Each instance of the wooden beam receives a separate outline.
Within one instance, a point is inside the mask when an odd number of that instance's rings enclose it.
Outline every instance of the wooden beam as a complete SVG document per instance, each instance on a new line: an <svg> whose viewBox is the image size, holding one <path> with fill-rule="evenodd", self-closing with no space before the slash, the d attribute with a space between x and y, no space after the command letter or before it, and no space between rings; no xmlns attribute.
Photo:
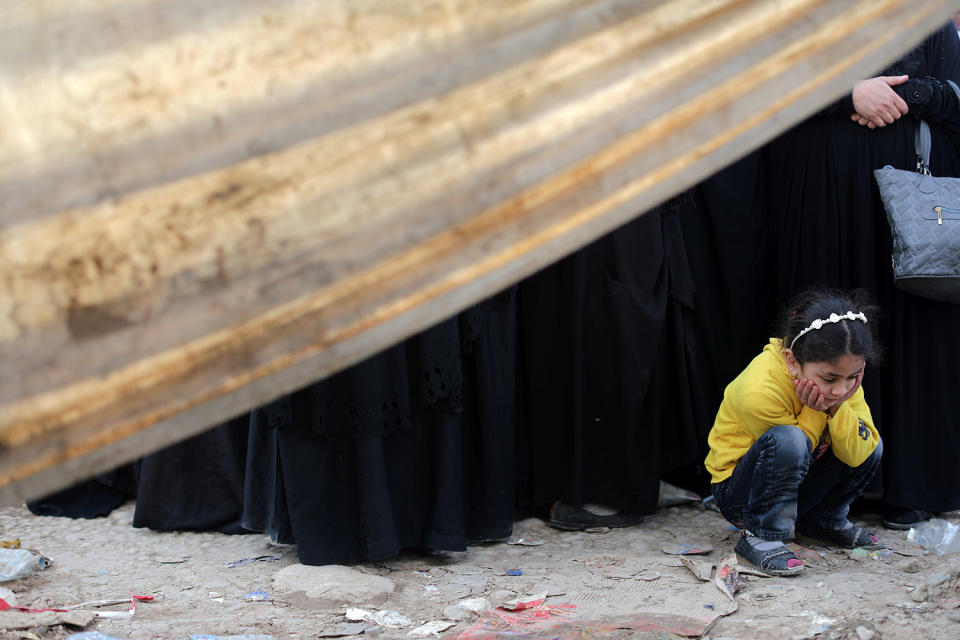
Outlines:
<svg viewBox="0 0 960 640"><path fill-rule="evenodd" d="M0 28L0 414L0 502L11 503L40 495L180 439L356 362L539 269L712 173L849 89L855 79L874 73L949 18L953 4L942 0L741 0L454 2L209 1L17 0L5 3Z"/></svg>

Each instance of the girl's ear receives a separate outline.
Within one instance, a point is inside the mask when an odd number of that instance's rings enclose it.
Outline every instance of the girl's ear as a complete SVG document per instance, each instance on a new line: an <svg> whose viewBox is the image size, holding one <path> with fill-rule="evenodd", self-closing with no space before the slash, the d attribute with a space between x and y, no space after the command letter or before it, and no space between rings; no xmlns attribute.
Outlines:
<svg viewBox="0 0 960 640"><path fill-rule="evenodd" d="M784 357L787 369L791 377L795 378L799 377L800 371L800 364L796 359L792 350L787 347L784 351Z"/></svg>

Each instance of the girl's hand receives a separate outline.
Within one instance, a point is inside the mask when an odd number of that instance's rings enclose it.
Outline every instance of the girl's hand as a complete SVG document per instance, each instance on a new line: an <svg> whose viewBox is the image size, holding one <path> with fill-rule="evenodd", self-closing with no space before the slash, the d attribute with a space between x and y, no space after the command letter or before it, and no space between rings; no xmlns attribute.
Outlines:
<svg viewBox="0 0 960 640"><path fill-rule="evenodd" d="M836 412L843 403L852 397L861 386L864 377L865 369L862 369L858 375L851 389L833 405L829 409L827 412L832 418L836 413Z"/></svg>
<svg viewBox="0 0 960 640"><path fill-rule="evenodd" d="M801 403L817 411L827 411L828 405L823 394L820 392L819 388L814 381L806 378L802 379L794 380L794 383L797 396Z"/></svg>

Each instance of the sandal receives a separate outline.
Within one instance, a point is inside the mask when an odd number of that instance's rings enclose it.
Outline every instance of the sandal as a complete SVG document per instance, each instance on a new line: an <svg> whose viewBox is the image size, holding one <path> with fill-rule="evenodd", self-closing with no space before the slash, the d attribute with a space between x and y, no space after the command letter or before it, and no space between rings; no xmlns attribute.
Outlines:
<svg viewBox="0 0 960 640"><path fill-rule="evenodd" d="M805 537L810 538L851 549L856 548L872 549L885 548L885 545L880 544L877 536L862 527L851 526L840 530L826 528L811 522L797 522L795 526L796 532Z"/></svg>
<svg viewBox="0 0 960 640"><path fill-rule="evenodd" d="M745 536L741 536L735 547L736 554L742 561L750 563L760 571L773 576L791 576L800 573L804 568L802 562L788 547L784 546L775 549L764 551L758 550L748 543ZM789 563L794 559L797 563Z"/></svg>

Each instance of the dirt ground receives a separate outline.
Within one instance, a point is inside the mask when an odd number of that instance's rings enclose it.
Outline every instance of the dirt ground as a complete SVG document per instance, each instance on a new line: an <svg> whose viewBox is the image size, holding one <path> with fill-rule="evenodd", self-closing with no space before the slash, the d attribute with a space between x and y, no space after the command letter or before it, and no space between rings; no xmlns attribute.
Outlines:
<svg viewBox="0 0 960 640"><path fill-rule="evenodd" d="M795 638L960 639L960 554L928 555L902 531L885 530L867 514L860 515L892 550L873 554L814 546L800 548L808 568L799 576L780 579L740 574L741 586L731 601L713 581L701 581L680 559L718 563L731 554L737 536L719 514L694 503L661 509L640 526L597 532L562 532L533 517L516 523L511 541L473 545L465 552L427 555L411 554L348 568L299 566L294 548L273 546L264 535L229 536L216 533L161 533L132 528L133 504L128 504L102 520L75 520L34 516L25 508L0 508L0 540L20 539L22 547L34 549L54 560L49 568L32 576L0 584L14 592L16 605L40 608L153 594L154 602L139 602L131 619L98 618L83 627L69 627L41 617L67 614L0 612L0 638L64 638L84 631L122 638L186 638L203 634L222 636L248 634L280 638L312 638L361 633L386 638L408 638L421 623L448 621L432 629L443 638L492 638L495 627L513 637L538 634L529 616L560 626L538 635L549 637L768 639ZM546 593L544 605L518 613L515 617L468 610L483 598L493 606ZM678 545L710 546L714 550L702 555L674 555ZM351 622L344 616L350 606L367 612L366 622ZM401 626L395 629L369 621L374 614L395 611L379 622ZM130 608L128 604L84 609L120 612ZM960 523L960 512L941 517ZM578 634L563 634L580 624Z"/></svg>

